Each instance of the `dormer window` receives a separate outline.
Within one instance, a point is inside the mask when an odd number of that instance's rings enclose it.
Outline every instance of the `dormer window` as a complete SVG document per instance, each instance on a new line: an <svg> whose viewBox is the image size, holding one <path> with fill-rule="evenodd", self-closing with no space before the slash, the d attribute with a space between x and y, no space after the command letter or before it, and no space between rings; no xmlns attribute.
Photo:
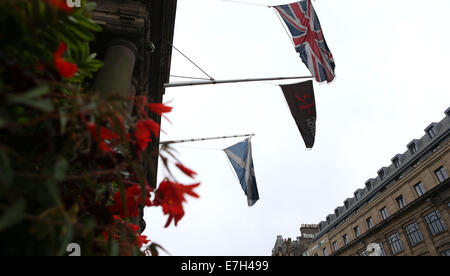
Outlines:
<svg viewBox="0 0 450 276"><path fill-rule="evenodd" d="M366 187L369 192L372 188L372 183L369 181L368 180L365 184Z"/></svg>
<svg viewBox="0 0 450 276"><path fill-rule="evenodd" d="M417 152L417 148L415 143L411 143L408 147L408 148L412 155L413 154Z"/></svg>
<svg viewBox="0 0 450 276"><path fill-rule="evenodd" d="M346 208L347 210L349 207L349 203L347 199L344 203L344 205Z"/></svg>
<svg viewBox="0 0 450 276"><path fill-rule="evenodd" d="M354 194L357 201L358 200L360 199L360 195L359 192L355 192Z"/></svg>
<svg viewBox="0 0 450 276"><path fill-rule="evenodd" d="M434 126L432 126L426 130L427 133L430 138L431 139L437 135L435 134L437 134Z"/></svg>
<svg viewBox="0 0 450 276"><path fill-rule="evenodd" d="M326 219L328 224L330 224L330 218L329 215Z"/></svg>
<svg viewBox="0 0 450 276"><path fill-rule="evenodd" d="M385 176L384 170L379 170L378 173L379 178L380 176L380 180L382 180L386 177Z"/></svg>
<svg viewBox="0 0 450 276"><path fill-rule="evenodd" d="M335 216L338 217L339 215L339 211L337 208L335 211Z"/></svg>
<svg viewBox="0 0 450 276"><path fill-rule="evenodd" d="M400 165L400 161L398 157L396 157L392 159L393 164L395 168L398 168Z"/></svg>

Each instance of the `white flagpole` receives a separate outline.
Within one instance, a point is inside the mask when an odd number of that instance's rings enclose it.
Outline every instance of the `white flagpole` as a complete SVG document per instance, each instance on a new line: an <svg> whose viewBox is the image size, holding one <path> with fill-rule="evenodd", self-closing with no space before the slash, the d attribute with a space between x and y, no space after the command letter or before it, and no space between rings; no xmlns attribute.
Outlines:
<svg viewBox="0 0 450 276"><path fill-rule="evenodd" d="M180 82L168 83L164 84L164 88L177 87L191 86L202 85L220 84L231 83L250 82L265 81L282 80L299 79L309 79L314 78L311 76L299 76L295 77L283 77L263 78L243 79L221 80L210 80L206 81L186 82Z"/></svg>
<svg viewBox="0 0 450 276"><path fill-rule="evenodd" d="M242 137L251 137L256 135L254 134L245 134L243 135L239 135L223 136L204 138L200 138L186 139L180 140L164 141L160 142L160 145L165 145L177 143L193 142L200 141L212 140L223 139L233 138Z"/></svg>

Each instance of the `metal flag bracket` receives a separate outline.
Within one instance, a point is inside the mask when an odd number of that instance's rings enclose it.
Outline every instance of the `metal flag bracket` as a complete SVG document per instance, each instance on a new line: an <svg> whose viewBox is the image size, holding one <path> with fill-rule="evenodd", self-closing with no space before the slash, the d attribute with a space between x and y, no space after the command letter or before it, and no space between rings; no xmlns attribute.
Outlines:
<svg viewBox="0 0 450 276"><path fill-rule="evenodd" d="M241 135L237 135L223 136L214 137L202 138L198 138L186 139L178 140L164 141L160 142L160 145L166 145L178 143L194 142L201 141L211 140L226 139L230 138L247 137L252 137L256 135L254 134L245 134Z"/></svg>

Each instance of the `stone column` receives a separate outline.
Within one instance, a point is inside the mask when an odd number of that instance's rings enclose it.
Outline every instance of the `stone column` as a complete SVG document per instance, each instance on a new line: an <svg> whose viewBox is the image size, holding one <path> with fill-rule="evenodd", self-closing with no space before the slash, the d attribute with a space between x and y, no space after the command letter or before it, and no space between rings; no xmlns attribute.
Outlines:
<svg viewBox="0 0 450 276"><path fill-rule="evenodd" d="M98 73L95 79L93 87L94 90L100 91L101 95L107 96L115 94L119 94L125 97L129 95L136 58L138 51L136 45L129 41L124 39L113 39L108 45L104 61L104 65Z"/></svg>

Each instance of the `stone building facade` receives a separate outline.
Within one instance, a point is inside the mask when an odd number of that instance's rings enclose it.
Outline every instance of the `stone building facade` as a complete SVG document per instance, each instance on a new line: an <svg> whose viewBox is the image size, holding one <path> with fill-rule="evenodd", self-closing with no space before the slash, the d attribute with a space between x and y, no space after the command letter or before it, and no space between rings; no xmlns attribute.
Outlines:
<svg viewBox="0 0 450 276"><path fill-rule="evenodd" d="M395 155L391 160L391 164L378 170L377 177L367 180L364 188L356 190L353 197L345 200L343 206L335 207L335 211L318 224L318 232L311 241L307 249L302 252L303 256L413 256L427 255L436 256L450 256L450 177L450 108L445 111L445 116L440 122L430 124L425 130L425 134L419 139L415 139L407 144L407 150L402 154ZM276 246L281 244L277 238Z"/></svg>
<svg viewBox="0 0 450 276"><path fill-rule="evenodd" d="M425 135L419 139L412 140L407 146L407 151L402 154L398 154L393 157L389 166L379 169L377 178L369 179L363 189L359 189L354 193L354 197L346 199L343 206L338 207L319 224L319 232L303 255L312 256L366 256L371 253L368 247L376 245L379 250L379 255L411 256L426 255L437 256L441 255L450 256L450 236L448 228L450 227L450 180L449 176L450 168L450 107L445 113L445 118L438 123L432 123L425 130Z"/></svg>
<svg viewBox="0 0 450 276"><path fill-rule="evenodd" d="M301 235L295 240L290 239L292 238L285 239L280 235L278 235L273 249L272 250L272 256L301 256L303 252L307 249L312 242L318 231L318 226L311 224L303 224L300 228Z"/></svg>

